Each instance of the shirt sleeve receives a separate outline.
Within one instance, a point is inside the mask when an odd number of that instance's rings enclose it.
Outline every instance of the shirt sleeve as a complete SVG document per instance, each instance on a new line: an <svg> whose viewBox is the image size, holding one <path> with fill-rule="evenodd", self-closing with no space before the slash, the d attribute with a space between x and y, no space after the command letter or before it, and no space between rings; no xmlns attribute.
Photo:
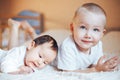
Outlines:
<svg viewBox="0 0 120 80"><path fill-rule="evenodd" d="M96 54L95 59L93 64L97 64L98 61L103 55L102 42L100 41L96 47Z"/></svg>
<svg viewBox="0 0 120 80"><path fill-rule="evenodd" d="M15 49L8 51L7 55L1 60L0 65L1 72L7 73L10 72L18 71L17 64L18 66L18 59L17 61L18 56L17 58L18 55L15 53L19 52Z"/></svg>
<svg viewBox="0 0 120 80"><path fill-rule="evenodd" d="M76 59L73 49L71 49L71 48L68 44L67 46L61 45L58 53L58 66L57 64L58 69L67 70L76 70Z"/></svg>
<svg viewBox="0 0 120 80"><path fill-rule="evenodd" d="M1 72L7 73L12 72L18 71L19 70L14 63L15 62L13 62L9 60L10 61L5 62L7 61L3 61L1 64Z"/></svg>

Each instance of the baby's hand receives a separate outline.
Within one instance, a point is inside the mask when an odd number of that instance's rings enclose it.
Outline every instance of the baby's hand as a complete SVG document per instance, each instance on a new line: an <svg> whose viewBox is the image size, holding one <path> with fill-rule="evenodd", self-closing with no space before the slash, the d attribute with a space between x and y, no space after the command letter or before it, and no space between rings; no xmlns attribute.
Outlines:
<svg viewBox="0 0 120 80"><path fill-rule="evenodd" d="M22 66L18 69L20 69L19 74L26 74L34 72L33 69L27 66Z"/></svg>
<svg viewBox="0 0 120 80"><path fill-rule="evenodd" d="M104 62L103 63L105 56L102 56L99 60L95 68L96 68L97 71L113 71L117 69L118 61L118 57L116 56L109 59Z"/></svg>

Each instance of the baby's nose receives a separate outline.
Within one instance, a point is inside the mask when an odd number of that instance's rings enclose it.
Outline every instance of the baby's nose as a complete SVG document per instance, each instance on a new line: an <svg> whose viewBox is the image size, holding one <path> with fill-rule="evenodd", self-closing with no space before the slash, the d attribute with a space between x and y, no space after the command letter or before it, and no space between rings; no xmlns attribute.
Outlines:
<svg viewBox="0 0 120 80"><path fill-rule="evenodd" d="M34 61L35 68L36 67L37 67L41 64L37 61Z"/></svg>
<svg viewBox="0 0 120 80"><path fill-rule="evenodd" d="M44 60L43 59L39 59L38 58L37 63L39 66L43 64L44 62Z"/></svg>

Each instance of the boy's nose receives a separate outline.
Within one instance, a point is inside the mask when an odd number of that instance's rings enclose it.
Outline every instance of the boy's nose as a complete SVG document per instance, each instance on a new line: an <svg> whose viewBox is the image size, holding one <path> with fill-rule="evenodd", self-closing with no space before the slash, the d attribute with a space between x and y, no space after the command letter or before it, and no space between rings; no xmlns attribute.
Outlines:
<svg viewBox="0 0 120 80"><path fill-rule="evenodd" d="M85 38L90 39L91 39L91 32L89 31L87 31L85 35Z"/></svg>

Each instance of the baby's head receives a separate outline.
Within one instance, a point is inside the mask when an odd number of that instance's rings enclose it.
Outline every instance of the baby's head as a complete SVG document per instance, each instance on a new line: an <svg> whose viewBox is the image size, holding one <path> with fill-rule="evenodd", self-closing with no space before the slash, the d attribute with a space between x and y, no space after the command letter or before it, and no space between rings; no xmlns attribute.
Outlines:
<svg viewBox="0 0 120 80"><path fill-rule="evenodd" d="M35 39L28 45L26 53L25 60L24 61L26 66L28 66L32 68L36 68L40 69L44 67L48 64L52 62L56 57L58 51L58 47L57 43L55 39L48 35L43 35Z"/></svg>
<svg viewBox="0 0 120 80"><path fill-rule="evenodd" d="M91 47L96 45L102 37L105 30L104 27L105 29L106 21L106 14L104 10L98 5L94 3L88 3L84 4L76 10L75 15L74 14L73 20L70 26L71 32L72 30L72 35L75 42L78 46L80 48L86 49L90 49Z"/></svg>

